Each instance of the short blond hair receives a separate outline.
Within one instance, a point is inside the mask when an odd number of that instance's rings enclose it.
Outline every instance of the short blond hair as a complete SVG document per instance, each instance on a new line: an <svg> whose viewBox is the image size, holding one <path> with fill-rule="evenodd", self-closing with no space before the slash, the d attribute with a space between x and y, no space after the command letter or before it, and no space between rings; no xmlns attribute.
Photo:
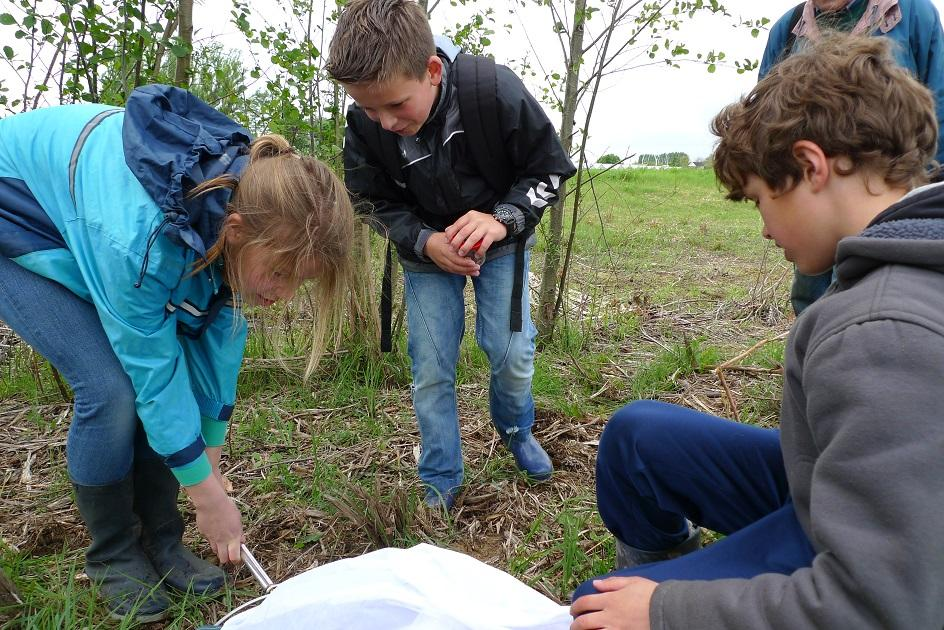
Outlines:
<svg viewBox="0 0 944 630"><path fill-rule="evenodd" d="M926 182L938 140L938 126L933 95L893 59L887 38L830 33L820 41L782 61L744 97L723 109L714 119L710 128L719 139L714 155L714 170L721 184L729 191L729 199L743 200L745 183L750 174L760 177L772 190L784 192L793 188L803 177L802 167L791 153L796 141L809 140L821 147L827 157L847 157L852 166L839 174L846 175L861 170L880 176L889 186L909 189Z"/></svg>
<svg viewBox="0 0 944 630"><path fill-rule="evenodd" d="M429 58L437 53L427 16L421 7L413 0L351 0L340 15L336 30L329 47L329 60L325 69L333 79L343 84L372 84L379 85L398 78L419 79L426 70Z"/></svg>

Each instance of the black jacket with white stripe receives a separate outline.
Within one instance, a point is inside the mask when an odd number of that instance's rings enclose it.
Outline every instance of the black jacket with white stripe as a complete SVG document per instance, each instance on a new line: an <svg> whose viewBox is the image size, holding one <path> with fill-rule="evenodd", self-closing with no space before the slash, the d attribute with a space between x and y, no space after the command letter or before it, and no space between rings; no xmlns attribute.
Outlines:
<svg viewBox="0 0 944 630"><path fill-rule="evenodd" d="M491 259L514 252L519 239L533 243L533 233L546 207L557 202L559 185L577 171L563 149L553 125L541 107L514 72L501 65L496 65L498 117L507 157L515 172L510 190L494 191L479 172L466 140L457 97L456 75L449 55L439 49L444 62L444 78L438 99L429 118L416 136L399 138L401 173L392 174L385 169L376 147L377 127L355 103L349 107L344 152L346 185L356 199L359 212L373 218L377 229L394 243L405 268L416 271L434 271L438 267L422 253L432 232L442 231L471 209L489 212L498 204L510 204L523 229L490 247L486 258Z"/></svg>

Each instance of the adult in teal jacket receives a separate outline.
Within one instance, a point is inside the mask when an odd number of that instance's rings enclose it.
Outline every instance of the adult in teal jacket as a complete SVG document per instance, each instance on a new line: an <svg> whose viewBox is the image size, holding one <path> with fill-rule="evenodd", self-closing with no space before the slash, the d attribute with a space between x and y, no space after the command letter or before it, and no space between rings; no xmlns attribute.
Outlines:
<svg viewBox="0 0 944 630"><path fill-rule="evenodd" d="M79 509L92 537L86 572L97 582L118 617L133 611L141 622L161 617L169 604L163 586L212 593L224 584L224 573L182 547L183 522L175 504L181 483L195 505L197 524L222 562L238 561L242 531L239 512L223 488L218 462L235 396L247 329L240 305L267 305L291 297L304 279L317 278L318 303L326 316L338 313L354 218L344 187L326 166L312 158L298 156L279 135L251 139L249 132L187 92L163 85L136 89L123 109L89 104L42 109L0 120L0 318L62 372L75 393L74 413L67 443L67 463Z"/></svg>
<svg viewBox="0 0 944 630"><path fill-rule="evenodd" d="M833 30L886 37L896 43L893 47L896 60L931 90L935 98L938 121L944 123L944 34L938 10L929 0L808 0L782 16L771 29L759 71L759 78L766 76L774 65L795 51L820 38L825 30ZM832 269L813 277L796 272L791 292L791 304L798 315L825 292L833 280ZM944 124L941 123L936 159L940 163L944 163Z"/></svg>

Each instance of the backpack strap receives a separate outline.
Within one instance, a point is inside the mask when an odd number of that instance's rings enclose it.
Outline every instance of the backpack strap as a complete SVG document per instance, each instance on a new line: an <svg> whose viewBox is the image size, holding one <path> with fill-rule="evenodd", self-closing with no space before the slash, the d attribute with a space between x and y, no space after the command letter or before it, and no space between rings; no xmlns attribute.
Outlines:
<svg viewBox="0 0 944 630"><path fill-rule="evenodd" d="M456 56L454 64L458 102L467 145L482 177L497 194L501 195L508 191L513 183L514 172L507 153L501 129L497 95L497 74L494 59L461 53ZM515 332L521 332L523 318L521 306L524 281L524 251L530 231L520 235L516 244L510 327Z"/></svg>
<svg viewBox="0 0 944 630"><path fill-rule="evenodd" d="M792 52L797 39L796 35L793 31L803 15L804 9L806 3L805 1L795 6L788 27L788 35L777 61L781 61L789 57Z"/></svg>
<svg viewBox="0 0 944 630"><path fill-rule="evenodd" d="M386 243L385 260L382 281L381 301L380 305L381 327L380 346L381 352L392 352L392 304L393 296L392 281L393 265L392 250L393 246L389 238Z"/></svg>
<svg viewBox="0 0 944 630"><path fill-rule="evenodd" d="M454 64L458 102L467 144L479 171L492 189L499 195L503 194L512 186L512 170L501 131L497 100L497 77L494 59L459 53Z"/></svg>
<svg viewBox="0 0 944 630"><path fill-rule="evenodd" d="M385 130L381 126L370 121L362 109L349 110L348 124L356 130L375 159L379 160L385 174L400 188L406 188L400 157L398 136ZM380 306L381 331L380 346L382 352L390 352L392 348L392 311L393 289L392 285L393 265L393 246L388 237L386 244Z"/></svg>

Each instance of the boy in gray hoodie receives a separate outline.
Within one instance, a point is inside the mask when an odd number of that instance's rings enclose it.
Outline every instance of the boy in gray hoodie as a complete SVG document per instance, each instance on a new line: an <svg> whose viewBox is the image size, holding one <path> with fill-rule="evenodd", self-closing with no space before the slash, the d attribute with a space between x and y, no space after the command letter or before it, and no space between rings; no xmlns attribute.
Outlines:
<svg viewBox="0 0 944 630"><path fill-rule="evenodd" d="M938 133L933 96L892 60L886 40L836 35L781 63L745 97L724 109L714 120L716 174L733 200L752 200L762 214L764 237L773 240L802 273L815 274L835 264L838 278L827 294L798 318L787 341L780 431L756 428L654 401L638 401L616 412L600 442L597 470L598 505L603 520L616 537L621 569L581 585L574 595L572 628L746 629L779 628L934 629L944 628L944 538L936 530L944 515L944 385L944 186L927 182L926 166L935 154ZM699 551L700 525L725 534L723 539Z"/></svg>

